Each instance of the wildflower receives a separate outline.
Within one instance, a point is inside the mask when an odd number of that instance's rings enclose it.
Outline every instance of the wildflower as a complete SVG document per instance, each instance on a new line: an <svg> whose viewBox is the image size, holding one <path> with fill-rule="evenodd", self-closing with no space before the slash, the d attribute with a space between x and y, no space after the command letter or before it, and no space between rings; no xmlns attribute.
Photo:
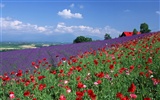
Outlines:
<svg viewBox="0 0 160 100"><path fill-rule="evenodd" d="M34 62L32 62L32 66L33 66L37 63Z"/></svg>
<svg viewBox="0 0 160 100"><path fill-rule="evenodd" d="M38 80L41 80L46 77L43 75L42 76L38 76Z"/></svg>
<svg viewBox="0 0 160 100"><path fill-rule="evenodd" d="M153 100L151 98L147 97L142 100Z"/></svg>
<svg viewBox="0 0 160 100"><path fill-rule="evenodd" d="M18 74L17 72L16 75L17 77L21 77L22 75L22 70L18 70Z"/></svg>
<svg viewBox="0 0 160 100"><path fill-rule="evenodd" d="M104 77L104 73L102 72L98 73L97 73L94 75L100 78L103 78Z"/></svg>
<svg viewBox="0 0 160 100"><path fill-rule="evenodd" d="M135 92L136 88L136 87L133 82L129 88L128 87L128 92Z"/></svg>
<svg viewBox="0 0 160 100"><path fill-rule="evenodd" d="M128 68L124 68L124 67L120 69L119 70L120 75L121 74Z"/></svg>
<svg viewBox="0 0 160 100"><path fill-rule="evenodd" d="M98 61L96 60L94 60L94 64L97 66L98 65Z"/></svg>
<svg viewBox="0 0 160 100"><path fill-rule="evenodd" d="M114 73L114 77L118 77L118 76L117 72L115 75Z"/></svg>
<svg viewBox="0 0 160 100"><path fill-rule="evenodd" d="M83 97L84 93L85 92L77 91L76 94L78 97Z"/></svg>
<svg viewBox="0 0 160 100"><path fill-rule="evenodd" d="M100 84L103 82L100 80L98 80L97 83Z"/></svg>
<svg viewBox="0 0 160 100"><path fill-rule="evenodd" d="M78 81L80 81L80 76L79 76L75 79Z"/></svg>
<svg viewBox="0 0 160 100"><path fill-rule="evenodd" d="M67 84L69 82L66 80L65 79L64 84Z"/></svg>
<svg viewBox="0 0 160 100"><path fill-rule="evenodd" d="M160 82L159 81L158 79L152 78L153 84L156 85Z"/></svg>
<svg viewBox="0 0 160 100"><path fill-rule="evenodd" d="M83 84L84 83L79 82L77 86L77 88L85 88L87 86Z"/></svg>
<svg viewBox="0 0 160 100"><path fill-rule="evenodd" d="M3 77L2 76L2 80L5 81L10 81L10 77L6 75Z"/></svg>
<svg viewBox="0 0 160 100"><path fill-rule="evenodd" d="M147 63L151 64L152 62L152 57L149 57Z"/></svg>
<svg viewBox="0 0 160 100"><path fill-rule="evenodd" d="M38 88L41 92L46 86L46 84L40 84Z"/></svg>
<svg viewBox="0 0 160 100"><path fill-rule="evenodd" d="M46 61L46 58L43 58L43 61Z"/></svg>
<svg viewBox="0 0 160 100"><path fill-rule="evenodd" d="M88 92L88 94L92 100L96 100L96 96L92 90L90 89L86 92Z"/></svg>
<svg viewBox="0 0 160 100"><path fill-rule="evenodd" d="M51 71L50 72L50 73L55 75L57 73L55 72L57 71L53 70Z"/></svg>
<svg viewBox="0 0 160 100"><path fill-rule="evenodd" d="M66 91L68 92L66 93L70 93L71 91L71 89L69 87Z"/></svg>
<svg viewBox="0 0 160 100"><path fill-rule="evenodd" d="M116 95L116 97L120 99L124 97L122 93L118 92Z"/></svg>
<svg viewBox="0 0 160 100"><path fill-rule="evenodd" d="M60 72L61 73L63 73L65 71L61 69Z"/></svg>
<svg viewBox="0 0 160 100"><path fill-rule="evenodd" d="M133 70L134 68L133 64L131 67L130 65L130 70Z"/></svg>
<svg viewBox="0 0 160 100"><path fill-rule="evenodd" d="M115 66L111 65L109 66L110 70L113 70L115 68L113 67Z"/></svg>
<svg viewBox="0 0 160 100"><path fill-rule="evenodd" d="M25 91L24 94L24 96L29 96L30 94L30 92L29 91Z"/></svg>
<svg viewBox="0 0 160 100"><path fill-rule="evenodd" d="M12 91L10 91L9 94L10 99L14 99L15 97L14 92Z"/></svg>
<svg viewBox="0 0 160 100"><path fill-rule="evenodd" d="M142 76L144 75L144 72L140 72L139 75Z"/></svg>
<svg viewBox="0 0 160 100"><path fill-rule="evenodd" d="M137 97L137 95L135 94L130 94L130 96L132 99L136 99Z"/></svg>
<svg viewBox="0 0 160 100"><path fill-rule="evenodd" d="M59 100L66 100L66 97L64 95L60 95L60 96Z"/></svg>

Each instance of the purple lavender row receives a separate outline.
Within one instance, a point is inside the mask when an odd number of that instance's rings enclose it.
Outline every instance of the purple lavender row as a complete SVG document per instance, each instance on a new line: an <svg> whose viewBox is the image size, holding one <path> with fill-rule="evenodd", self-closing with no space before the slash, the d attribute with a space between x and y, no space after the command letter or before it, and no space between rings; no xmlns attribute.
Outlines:
<svg viewBox="0 0 160 100"><path fill-rule="evenodd" d="M34 61L34 62L38 62L38 60L45 58L47 58L49 62L50 63L56 66L58 61L62 58L64 58L64 56L67 60L70 56L77 56L80 52L84 53L82 52L90 51L91 47L93 50L97 50L102 47L107 46L107 48L111 47L113 44L118 43L123 43L134 39L141 38L148 35L153 34L154 32L152 33L136 35L129 37L124 37L107 40L98 41L90 42L81 43L73 44L59 45L55 46L45 47L33 49L18 50L5 52L0 52L1 57L0 64L0 74L4 72L10 72L14 70L20 69L25 71L27 69L32 69L31 63ZM58 57L58 58L56 57L57 55Z"/></svg>

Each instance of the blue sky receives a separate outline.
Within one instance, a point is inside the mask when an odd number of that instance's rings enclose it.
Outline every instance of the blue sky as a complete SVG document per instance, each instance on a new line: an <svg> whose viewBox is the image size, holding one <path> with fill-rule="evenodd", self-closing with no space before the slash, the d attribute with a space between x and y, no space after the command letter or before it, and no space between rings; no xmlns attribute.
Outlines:
<svg viewBox="0 0 160 100"><path fill-rule="evenodd" d="M110 34L112 38L116 38L124 31L133 31L134 27L139 31L140 24L144 22L148 24L150 29L153 31L160 31L160 0L1 0L0 5L1 14L0 18L1 30L1 41L39 41L62 42L71 42L78 36L83 36L90 37L96 39L103 40L105 33Z"/></svg>

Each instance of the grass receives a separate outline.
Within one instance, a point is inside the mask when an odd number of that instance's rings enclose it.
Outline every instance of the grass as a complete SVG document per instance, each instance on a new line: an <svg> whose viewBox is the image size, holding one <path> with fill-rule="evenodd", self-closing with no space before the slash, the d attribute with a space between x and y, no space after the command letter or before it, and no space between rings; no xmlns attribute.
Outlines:
<svg viewBox="0 0 160 100"><path fill-rule="evenodd" d="M83 100L143 100L160 100L160 61L159 63L160 55L160 33L156 33L148 36L141 39L136 39L122 44L118 44L109 49L102 48L97 51L89 51L83 54L80 54L76 57L72 57L68 60L63 59L57 64L60 65L56 68L49 64L46 58L39 60L39 62L32 62L33 67L35 67L34 72L30 71L23 72L20 70L16 72L12 72L12 75L5 74L1 76L0 83L0 94L1 100L13 99L14 100L20 99L21 100Z"/></svg>

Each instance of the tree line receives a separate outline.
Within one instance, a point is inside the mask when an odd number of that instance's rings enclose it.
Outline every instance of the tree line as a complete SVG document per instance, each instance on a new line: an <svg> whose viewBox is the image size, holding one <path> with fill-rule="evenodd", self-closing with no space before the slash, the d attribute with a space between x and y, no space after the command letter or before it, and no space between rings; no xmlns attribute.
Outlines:
<svg viewBox="0 0 160 100"><path fill-rule="evenodd" d="M74 41L73 39L73 43L77 43L86 42L91 42L92 40L92 38L82 36L78 36ZM140 26L140 33L142 34L151 32L151 30L149 28L148 24L144 23L143 22ZM104 40L112 39L110 35L111 34L106 33L104 36ZM134 28L133 31L133 35L137 35L137 31L138 32L136 28ZM119 37L121 36L120 34Z"/></svg>

